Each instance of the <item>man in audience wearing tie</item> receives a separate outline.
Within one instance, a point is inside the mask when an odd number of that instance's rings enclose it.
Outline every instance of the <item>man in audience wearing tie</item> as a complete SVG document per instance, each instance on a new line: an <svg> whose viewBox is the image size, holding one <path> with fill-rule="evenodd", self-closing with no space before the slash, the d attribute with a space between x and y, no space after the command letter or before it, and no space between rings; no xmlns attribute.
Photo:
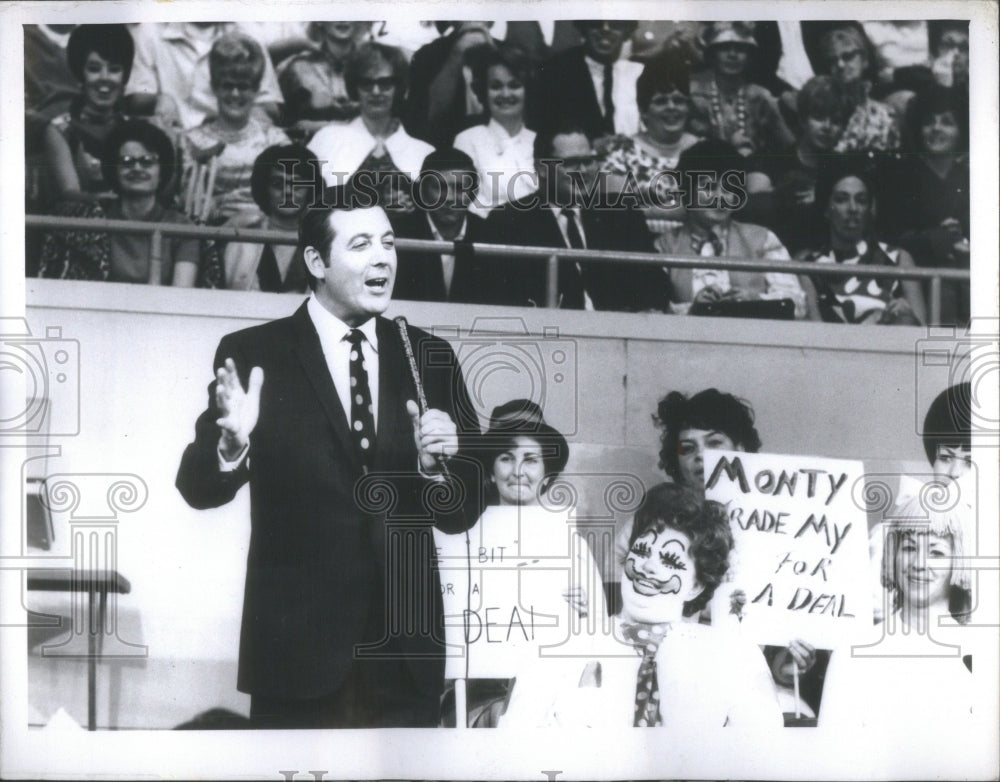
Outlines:
<svg viewBox="0 0 1000 782"><path fill-rule="evenodd" d="M534 143L535 164L539 179L538 192L495 208L487 219L483 237L488 243L575 249L632 252L653 252L653 243L642 213L624 200L619 203L602 198L596 157L589 138L580 125L568 121L537 133ZM561 259L558 266L558 285L554 305L567 309L639 311L664 310L668 301L667 277L660 267L635 262L607 261L580 261ZM515 257L496 258L488 267L489 282L484 286L482 303L528 306L547 306L547 264L545 258Z"/></svg>
<svg viewBox="0 0 1000 782"><path fill-rule="evenodd" d="M583 39L582 45L557 53L539 67L533 105L529 106L528 125L537 131L569 118L580 124L592 140L611 135L634 135L639 129L639 114L636 98L636 82L644 66L621 57L624 44L637 27L637 22L621 20L586 20L575 23Z"/></svg>
<svg viewBox="0 0 1000 782"><path fill-rule="evenodd" d="M326 195L327 206L310 209L300 222L299 243L313 293L292 316L226 335L217 349L207 409L196 422L196 439L184 452L176 483L183 496L195 509L226 505L246 482L250 487L251 521L237 687L251 695L251 723L261 728L402 727L437 726L444 670L440 585L431 561L433 525L451 533L468 529L478 516L478 478L472 463L454 457L465 437L478 433L478 422L455 356L449 344L415 328L407 328L427 401L423 410L397 325L381 316L390 303L396 271L395 237L383 209L343 186Z"/></svg>

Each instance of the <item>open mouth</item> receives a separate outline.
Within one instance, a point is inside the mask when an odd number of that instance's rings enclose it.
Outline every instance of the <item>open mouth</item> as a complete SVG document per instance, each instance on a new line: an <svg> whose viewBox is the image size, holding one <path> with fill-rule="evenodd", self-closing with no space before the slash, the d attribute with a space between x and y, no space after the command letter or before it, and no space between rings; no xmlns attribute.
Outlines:
<svg viewBox="0 0 1000 782"><path fill-rule="evenodd" d="M366 288L371 291L377 293L383 293L388 289L389 281L390 281L388 277L373 277L365 281Z"/></svg>

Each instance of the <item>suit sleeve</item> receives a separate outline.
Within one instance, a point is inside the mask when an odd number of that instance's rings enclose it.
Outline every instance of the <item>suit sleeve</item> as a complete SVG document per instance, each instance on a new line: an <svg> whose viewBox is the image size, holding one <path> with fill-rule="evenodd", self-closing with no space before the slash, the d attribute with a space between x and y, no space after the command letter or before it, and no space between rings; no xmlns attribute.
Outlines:
<svg viewBox="0 0 1000 782"><path fill-rule="evenodd" d="M187 503L193 508L200 509L218 507L231 501L237 492L249 478L249 462L247 458L233 471L225 472L220 469L218 450L220 432L216 421L219 416L219 410L215 402L216 381L208 385L208 402L206 410L197 419L195 427L195 440L186 447L182 457L176 480L176 486ZM232 358L237 365L241 381L245 386L248 378L246 363L241 353L229 338L224 338L217 349L213 367L217 368L223 365L226 358Z"/></svg>
<svg viewBox="0 0 1000 782"><path fill-rule="evenodd" d="M471 528L482 513L482 477L479 461L467 455L474 452L475 444L481 435L478 414L471 400L457 356L449 343L437 339L441 352L423 372L429 405L447 412L456 424L459 440L459 454L447 462L450 484L440 487L441 509L435 515L435 526L447 534L455 534ZM455 497L455 502L450 502L449 497ZM420 339L415 333L412 340Z"/></svg>

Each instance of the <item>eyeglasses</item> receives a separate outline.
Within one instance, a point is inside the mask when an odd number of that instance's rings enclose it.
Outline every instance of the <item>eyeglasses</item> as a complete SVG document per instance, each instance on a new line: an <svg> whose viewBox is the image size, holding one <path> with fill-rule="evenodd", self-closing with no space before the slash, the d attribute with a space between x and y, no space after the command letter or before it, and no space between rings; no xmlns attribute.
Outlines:
<svg viewBox="0 0 1000 782"><path fill-rule="evenodd" d="M380 78L359 78L357 84L359 89L366 92L371 92L377 86L381 92L386 92L396 87L396 79L393 77L384 77Z"/></svg>
<svg viewBox="0 0 1000 782"><path fill-rule="evenodd" d="M121 168L129 169L133 167L137 164L143 168L151 168L159 163L159 157L155 154L147 154L139 156L133 156L127 155L119 157L119 164Z"/></svg>
<svg viewBox="0 0 1000 782"><path fill-rule="evenodd" d="M858 58L862 53L860 49L855 49L837 54L832 54L828 56L828 62L832 67L841 63L847 64Z"/></svg>

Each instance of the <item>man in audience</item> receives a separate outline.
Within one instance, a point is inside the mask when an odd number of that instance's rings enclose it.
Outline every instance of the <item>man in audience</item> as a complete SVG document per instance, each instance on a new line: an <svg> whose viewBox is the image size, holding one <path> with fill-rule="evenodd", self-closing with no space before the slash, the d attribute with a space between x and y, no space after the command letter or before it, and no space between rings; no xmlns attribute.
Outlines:
<svg viewBox="0 0 1000 782"><path fill-rule="evenodd" d="M578 124L566 122L538 133L534 143L535 163L539 179L538 192L494 209L486 222L486 240L491 243L607 251L652 252L652 239L640 210L601 202L597 176L597 158L586 132ZM663 309L667 302L667 280L660 267L615 261L575 261L564 259L559 261L556 306L568 309L642 311ZM527 257L495 259L489 266L489 279L483 298L493 303L522 306L546 306L546 260Z"/></svg>
<svg viewBox="0 0 1000 782"><path fill-rule="evenodd" d="M745 160L731 144L717 140L706 140L696 144L681 153L678 167L685 196L686 216L683 225L657 238L657 249L666 254L710 258L725 257L748 260L790 261L789 253L774 234L764 227L734 220L734 214L745 202ZM674 268L670 271L672 294L671 310L678 313L699 312L729 306L721 302L789 299L793 302L795 318L803 318L807 315L806 296L798 277L787 273L706 269Z"/></svg>
<svg viewBox="0 0 1000 782"><path fill-rule="evenodd" d="M580 125L591 139L617 134L632 136L639 130L639 115L636 99L636 81L642 70L642 65L621 58L623 44L636 28L636 22L617 20L593 20L576 22L584 40L583 44L555 55L539 67L535 104L529 114L529 125L538 130L560 121L571 120Z"/></svg>
<svg viewBox="0 0 1000 782"><path fill-rule="evenodd" d="M478 186L478 176L471 157L458 150L449 148L432 152L425 159L414 192L415 211L409 212L394 212L391 219L398 238L447 241L457 242L455 254L443 254L397 250L398 262L394 298L407 300L467 302L479 301L485 286L481 265L490 261L472 258L469 243L482 240L484 220L469 212L469 205L475 197Z"/></svg>
<svg viewBox="0 0 1000 782"><path fill-rule="evenodd" d="M451 24L449 33L420 48L413 56L410 66L410 87L404 114L404 124L408 133L439 148L451 146L456 134L467 127L477 124L483 119L483 107L472 89L472 71L470 59L478 47L493 47L500 43L491 37L492 22L456 22Z"/></svg>
<svg viewBox="0 0 1000 782"><path fill-rule="evenodd" d="M243 31L237 23L207 22L173 22L169 23L142 23L136 31L136 55L127 89L133 113L156 113L165 126L178 125L183 131L200 125L206 118L215 115L217 110L216 99L211 87L209 68L209 54L215 41L227 33ZM264 113L273 121L277 119L282 96L271 60L265 54L265 66L260 89L255 102L259 113Z"/></svg>

